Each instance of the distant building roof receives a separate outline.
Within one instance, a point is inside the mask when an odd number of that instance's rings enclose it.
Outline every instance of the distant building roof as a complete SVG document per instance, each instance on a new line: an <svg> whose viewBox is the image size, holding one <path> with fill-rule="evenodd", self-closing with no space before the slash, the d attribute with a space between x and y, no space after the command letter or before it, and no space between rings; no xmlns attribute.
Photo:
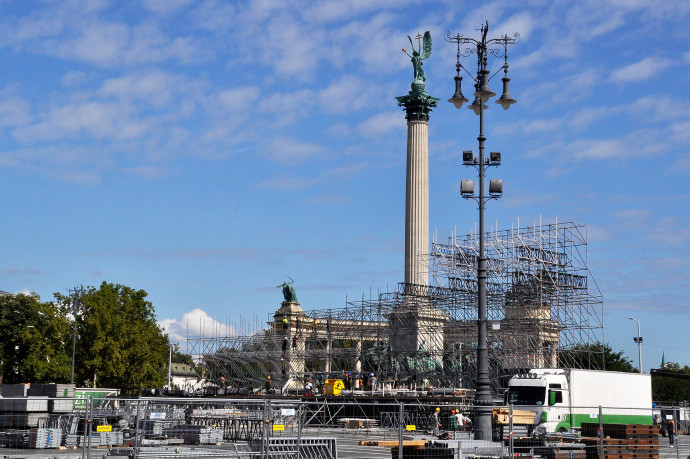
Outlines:
<svg viewBox="0 0 690 459"><path fill-rule="evenodd" d="M198 375L195 369L190 365L185 364L181 363L177 363L173 362L171 368L171 376L180 376L197 377Z"/></svg>

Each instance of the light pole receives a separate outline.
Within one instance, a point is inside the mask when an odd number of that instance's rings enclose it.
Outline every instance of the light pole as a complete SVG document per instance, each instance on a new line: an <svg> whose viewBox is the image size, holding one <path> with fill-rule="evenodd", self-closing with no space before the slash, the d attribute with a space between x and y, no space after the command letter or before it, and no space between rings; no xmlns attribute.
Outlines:
<svg viewBox="0 0 690 459"><path fill-rule="evenodd" d="M71 376L70 384L74 384L75 360L76 343L77 321L77 316L80 311L81 307L81 297L83 293L83 288L81 287L79 288L75 288L71 293L71 303L70 307L73 318L72 348Z"/></svg>
<svg viewBox="0 0 690 459"><path fill-rule="evenodd" d="M500 165L501 157L500 153L492 152L489 158L485 158L484 111L489 107L483 104L496 95L489 86L490 79L502 69L504 73L503 82L503 94L496 102L506 109L516 102L509 94L508 62L507 46L519 42L519 34L515 33L512 38L505 35L499 38L487 39L488 21L481 28L481 39L466 38L459 34L452 36L450 32L446 32L446 41L457 44L457 55L455 85L455 93L449 101L459 108L468 101L463 95L461 89L461 70L465 71L475 82L475 100L468 108L479 116L478 157L471 151L464 151L462 155L463 165L477 167L479 179L479 195L475 197L473 180L461 180L461 194L463 198L474 199L478 202L479 212L479 254L477 262L478 304L478 330L476 392L474 405L475 417L475 440L492 440L491 420L492 410L492 396L488 365L487 312L487 263L484 244L485 235L484 226L485 203L490 199L496 199L502 195L502 180L496 179L490 180L488 198L485 194L485 172L488 167ZM477 54L477 67L476 74L470 73L460 62L461 55L466 57L472 54ZM488 58L489 54L505 58L503 65L493 76L488 68ZM461 45L470 45L463 49Z"/></svg>
<svg viewBox="0 0 690 459"><path fill-rule="evenodd" d="M642 373L642 353L641 348L643 340L643 339L640 335L640 321L632 317L629 317L629 319L634 321L637 322L637 337L634 337L634 343L635 341L638 345L638 368L640 373Z"/></svg>

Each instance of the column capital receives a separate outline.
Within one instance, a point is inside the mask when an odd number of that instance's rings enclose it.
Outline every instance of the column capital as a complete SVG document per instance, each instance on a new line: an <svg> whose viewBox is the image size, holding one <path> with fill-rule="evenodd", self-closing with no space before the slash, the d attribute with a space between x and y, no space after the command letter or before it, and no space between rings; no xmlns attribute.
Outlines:
<svg viewBox="0 0 690 459"><path fill-rule="evenodd" d="M412 83L412 89L407 95L396 97L399 106L403 106L406 112L406 118L408 121L429 121L429 114L432 108L437 106L437 102L441 99L430 96L424 89L425 85L416 81Z"/></svg>

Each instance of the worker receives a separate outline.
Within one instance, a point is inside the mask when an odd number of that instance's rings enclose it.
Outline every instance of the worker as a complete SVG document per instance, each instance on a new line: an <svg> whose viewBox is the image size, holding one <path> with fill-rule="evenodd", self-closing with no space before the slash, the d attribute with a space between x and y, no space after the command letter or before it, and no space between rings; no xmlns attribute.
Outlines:
<svg viewBox="0 0 690 459"><path fill-rule="evenodd" d="M289 325L289 320L286 315L285 317L284 315L283 321L282 319L283 325L283 331L286 332L288 331Z"/></svg>
<svg viewBox="0 0 690 459"><path fill-rule="evenodd" d="M273 392L273 387L270 374L269 376L268 374L266 381L265 382L265 390L266 394L274 393Z"/></svg>
<svg viewBox="0 0 690 459"><path fill-rule="evenodd" d="M296 349L297 347L297 336L294 336L292 340L292 349Z"/></svg>
<svg viewBox="0 0 690 459"><path fill-rule="evenodd" d="M284 358L281 358L281 371L284 376L286 373L286 363Z"/></svg>
<svg viewBox="0 0 690 459"><path fill-rule="evenodd" d="M310 380L306 383L305 388L305 395L308 396L312 396L313 382L313 380Z"/></svg>
<svg viewBox="0 0 690 459"><path fill-rule="evenodd" d="M432 417L433 417L433 422L434 426L433 431L434 435L438 435L440 431L440 429L442 425L440 419L440 408L436 407Z"/></svg>
<svg viewBox="0 0 690 459"><path fill-rule="evenodd" d="M459 430L465 430L465 426L466 422L465 421L465 416L460 412L462 411L458 410L455 415L456 419L456 422Z"/></svg>
<svg viewBox="0 0 690 459"><path fill-rule="evenodd" d="M347 372L345 376L344 386L345 384L345 390L352 390L352 377L350 372Z"/></svg>
<svg viewBox="0 0 690 459"><path fill-rule="evenodd" d="M449 426L450 430L458 430L458 419L456 415L456 411L451 409L451 413L448 419L449 421Z"/></svg>
<svg viewBox="0 0 690 459"><path fill-rule="evenodd" d="M667 429L669 440L669 447L673 447L674 445L675 430L675 421L672 419L668 419L667 422Z"/></svg>

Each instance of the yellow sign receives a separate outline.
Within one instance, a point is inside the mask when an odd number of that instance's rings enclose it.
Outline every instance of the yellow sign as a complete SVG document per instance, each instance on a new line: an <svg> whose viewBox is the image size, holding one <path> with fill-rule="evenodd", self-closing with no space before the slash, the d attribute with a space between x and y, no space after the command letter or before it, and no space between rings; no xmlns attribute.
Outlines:
<svg viewBox="0 0 690 459"><path fill-rule="evenodd" d="M112 430L112 425L98 425L97 428L97 432L111 432Z"/></svg>
<svg viewBox="0 0 690 459"><path fill-rule="evenodd" d="M274 424L273 427L273 431L284 431L285 429L285 425L280 425Z"/></svg>
<svg viewBox="0 0 690 459"><path fill-rule="evenodd" d="M406 430L409 431L416 431L416 425L406 425Z"/></svg>

